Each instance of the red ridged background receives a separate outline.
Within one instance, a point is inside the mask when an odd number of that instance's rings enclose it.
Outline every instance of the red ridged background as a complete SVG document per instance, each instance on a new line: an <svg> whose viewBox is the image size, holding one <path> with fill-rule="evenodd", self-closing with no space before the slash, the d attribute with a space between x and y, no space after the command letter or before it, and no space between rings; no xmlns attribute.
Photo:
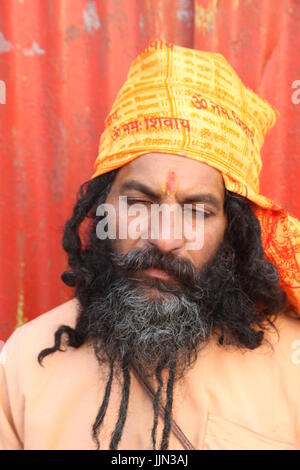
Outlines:
<svg viewBox="0 0 300 470"><path fill-rule="evenodd" d="M183 46L221 52L235 68L245 83L273 104L280 112L278 123L268 136L262 153L264 166L261 176L261 192L283 205L292 215L300 217L299 157L300 143L300 106L292 102L293 82L300 79L300 0L0 0L0 80L6 84L6 104L0 104L0 221L1 227L0 250L0 339L6 339L15 327L67 300L72 293L60 281L60 275L66 266L66 258L61 247L62 228L71 211L79 184L90 178L104 120L135 56L153 39L160 38Z"/></svg>

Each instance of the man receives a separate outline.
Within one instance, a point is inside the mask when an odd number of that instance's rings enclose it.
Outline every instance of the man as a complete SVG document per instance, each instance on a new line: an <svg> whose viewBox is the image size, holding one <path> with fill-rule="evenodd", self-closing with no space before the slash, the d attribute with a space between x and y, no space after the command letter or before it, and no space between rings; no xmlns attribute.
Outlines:
<svg viewBox="0 0 300 470"><path fill-rule="evenodd" d="M259 194L258 178L261 167L260 150L265 133L275 124L276 113L271 106L244 86L232 68L220 54L196 51L155 40L135 61L106 121L92 180L83 185L71 218L66 224L63 245L68 255L70 270L62 274L63 282L75 288L75 298L14 331L1 353L0 446L6 449L295 449L300 448L300 373L299 222L272 201ZM176 230L184 225L175 212L170 214L167 238L152 216L157 205L181 210L188 229L178 237ZM90 220L82 234L82 222Z"/></svg>

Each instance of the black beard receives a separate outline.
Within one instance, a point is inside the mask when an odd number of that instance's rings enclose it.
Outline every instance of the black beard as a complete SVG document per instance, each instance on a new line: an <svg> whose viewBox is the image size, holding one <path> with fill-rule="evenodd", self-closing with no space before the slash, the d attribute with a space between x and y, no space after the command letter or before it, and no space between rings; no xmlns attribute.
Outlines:
<svg viewBox="0 0 300 470"><path fill-rule="evenodd" d="M265 330L272 326L277 332L274 322L280 312L291 308L279 283L280 277L276 266L266 259L262 246L260 225L247 200L238 195L226 190L224 205L227 221L224 239L210 260L198 271L188 262L168 254L163 254L154 247L145 251L133 251L123 256L116 255L116 251L109 241L99 240L96 235L96 207L106 199L116 174L115 170L94 179L81 187L79 199L65 228L63 246L68 255L70 269L62 273L62 279L68 286L73 287L80 306L75 328L63 324L55 331L54 346L43 349L38 356L39 364L47 356L59 350L64 334L70 347L79 348L85 343L91 343L99 363L108 363L110 370L103 399L93 426L93 437L99 450L98 432L106 413L115 373L123 375L123 386L118 418L111 439L109 449L116 450L122 434L127 412L131 376L128 370L132 367L138 368L141 376L156 376L158 386L153 400L154 418L152 432L152 445L156 449L156 437L158 410L163 390L162 369L166 367L169 371L161 450L167 449L171 423L174 378L184 373L197 357L200 348L216 334L215 340L223 347L227 345L250 349L258 348L262 344ZM143 270L148 268L160 268L172 276L172 282L146 277ZM82 245L79 232L80 224L89 216L93 228Z"/></svg>
<svg viewBox="0 0 300 470"><path fill-rule="evenodd" d="M230 318L222 313L223 302L229 285L234 288L235 278L227 244L222 242L212 257L200 270L196 270L192 263L174 256L170 253L164 254L154 246L141 250L133 250L124 255L117 255L110 242L102 243L102 247L97 254L97 261L94 265L95 277L89 288L89 299L86 305L82 306L77 325L77 332L92 341L98 360L102 361L113 360L115 364L132 366L142 371L144 376L153 376L156 367L170 368L176 358L176 375L181 376L193 364L199 350L217 330L221 335L224 328L231 330ZM162 269L172 277L172 282L146 276L141 271L150 267ZM245 321L240 323L239 329L250 328Z"/></svg>

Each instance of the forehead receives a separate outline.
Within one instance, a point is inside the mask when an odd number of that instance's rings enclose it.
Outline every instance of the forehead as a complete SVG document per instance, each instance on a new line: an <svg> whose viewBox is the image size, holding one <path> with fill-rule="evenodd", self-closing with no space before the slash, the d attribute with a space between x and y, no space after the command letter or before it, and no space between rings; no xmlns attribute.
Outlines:
<svg viewBox="0 0 300 470"><path fill-rule="evenodd" d="M224 194L224 182L221 172L205 163L183 156L166 153L150 153L140 156L120 169L115 182L121 184L129 179L133 179L159 190L166 181L170 172L174 172L178 185L178 190L182 192L188 192L197 188L202 189L209 190L220 196Z"/></svg>

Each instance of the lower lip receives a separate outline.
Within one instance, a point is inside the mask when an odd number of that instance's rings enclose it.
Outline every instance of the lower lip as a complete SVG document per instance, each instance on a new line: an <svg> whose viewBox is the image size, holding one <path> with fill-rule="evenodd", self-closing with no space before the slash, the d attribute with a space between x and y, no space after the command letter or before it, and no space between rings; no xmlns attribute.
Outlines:
<svg viewBox="0 0 300 470"><path fill-rule="evenodd" d="M170 280L171 279L169 275L163 271L159 269L151 268L144 270L144 273L152 277L160 278L161 279L166 280Z"/></svg>

